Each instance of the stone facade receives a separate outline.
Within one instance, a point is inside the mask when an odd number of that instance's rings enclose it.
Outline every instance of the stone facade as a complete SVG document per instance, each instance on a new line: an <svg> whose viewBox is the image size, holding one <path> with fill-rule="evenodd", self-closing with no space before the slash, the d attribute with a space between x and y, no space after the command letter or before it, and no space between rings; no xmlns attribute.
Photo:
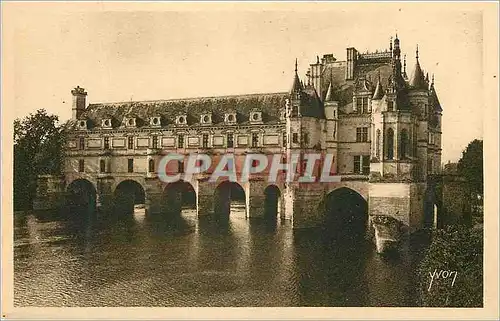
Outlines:
<svg viewBox="0 0 500 321"><path fill-rule="evenodd" d="M281 154L284 160L299 154L298 174L303 170L304 155L310 152L333 155L334 163L329 173L341 175L341 182L323 183L285 182L284 176L280 174L276 183L268 183L266 172L252 176L248 182L238 183L245 192L246 213L249 218L263 216L267 188L272 185L279 189L280 218L291 220L294 228L320 226L326 214L317 209L328 193L343 187L356 191L368 204L368 215L386 215L396 218L412 231L422 227L425 196L428 176L439 174L441 166L441 121L442 111L434 86L434 80L424 73L417 58L411 78L406 74L406 59L401 59L400 40L396 37L388 49L371 53L360 53L354 48L347 48L346 61L339 61L328 53L311 64L304 81L299 78L296 65L292 88L289 92L218 97L115 103L87 103L85 89L78 87L73 90L73 110L72 129L68 144L66 165L62 188L66 188L76 180L86 179L95 187L99 206L105 208L112 205L115 191L121 182L131 180L137 182L144 190L147 213L161 212L167 205L163 197L166 187L158 178L157 167L162 157L170 153L189 155L193 153L208 153L214 162L226 153L233 153L239 174L244 156L250 153ZM212 182L208 180L212 167L206 173L194 175L187 181L196 193L196 204L198 215L210 215L216 205L214 193L221 182ZM167 171L174 173L182 169L171 162ZM319 173L319 164L314 173Z"/></svg>

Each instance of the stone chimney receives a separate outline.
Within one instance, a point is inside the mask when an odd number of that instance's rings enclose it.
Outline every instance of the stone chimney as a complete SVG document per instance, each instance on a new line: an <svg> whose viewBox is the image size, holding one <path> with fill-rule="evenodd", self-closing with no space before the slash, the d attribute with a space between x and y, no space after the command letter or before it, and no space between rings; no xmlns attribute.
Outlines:
<svg viewBox="0 0 500 321"><path fill-rule="evenodd" d="M78 86L71 91L71 92L73 96L72 107L72 119L76 120L77 119L81 116L86 107L86 99L87 93L84 88Z"/></svg>

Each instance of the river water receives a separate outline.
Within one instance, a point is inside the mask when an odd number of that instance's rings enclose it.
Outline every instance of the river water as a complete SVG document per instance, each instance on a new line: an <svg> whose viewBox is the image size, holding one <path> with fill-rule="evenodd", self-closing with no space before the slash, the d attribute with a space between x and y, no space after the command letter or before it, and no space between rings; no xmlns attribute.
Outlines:
<svg viewBox="0 0 500 321"><path fill-rule="evenodd" d="M415 306L415 255L408 245L399 255L380 256L370 242L344 243L327 239L317 230L294 232L287 221L274 224L245 219L244 215L231 213L230 220L224 224L199 221L191 211L183 211L183 219L172 222L150 221L139 211L132 216L105 220L88 218L70 219L58 215L29 213L15 216L14 231L14 306L76 306L80 307L101 306L200 306L237 307L266 306L275 307L300 306Z"/></svg>

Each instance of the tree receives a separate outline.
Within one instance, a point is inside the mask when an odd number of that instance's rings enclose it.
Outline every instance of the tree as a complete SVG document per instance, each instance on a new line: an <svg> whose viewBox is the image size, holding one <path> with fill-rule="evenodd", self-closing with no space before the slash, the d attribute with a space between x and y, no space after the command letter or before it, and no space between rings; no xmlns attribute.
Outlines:
<svg viewBox="0 0 500 321"><path fill-rule="evenodd" d="M459 174L463 176L468 182L472 192L483 196L483 141L476 139L470 142L465 151L463 151L462 158L459 160L457 169Z"/></svg>
<svg viewBox="0 0 500 321"><path fill-rule="evenodd" d="M432 242L418 268L420 305L428 307L483 307L483 228L475 228L465 225L456 224L435 231Z"/></svg>
<svg viewBox="0 0 500 321"><path fill-rule="evenodd" d="M31 114L22 119L16 119L14 122L14 208L17 210L23 210L31 208L36 191L38 175L45 174L58 174L62 172L64 154L63 153L64 147L66 140L66 125L58 126L58 116L52 115L48 115L44 109L40 109L35 114Z"/></svg>

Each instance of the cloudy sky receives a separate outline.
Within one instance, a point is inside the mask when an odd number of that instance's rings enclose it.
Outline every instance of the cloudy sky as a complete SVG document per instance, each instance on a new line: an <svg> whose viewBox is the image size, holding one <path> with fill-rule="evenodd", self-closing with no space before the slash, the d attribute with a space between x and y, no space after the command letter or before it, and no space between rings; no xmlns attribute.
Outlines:
<svg viewBox="0 0 500 321"><path fill-rule="evenodd" d="M317 5L293 4L278 7L263 3L251 5L228 4L221 6L199 4L183 5L166 3L142 5L84 4L74 5L67 3L47 5L31 3L11 6L12 27L7 39L13 70L14 117L22 117L40 108L44 108L66 120L71 116L71 89L78 84L88 90L88 102L101 102L162 99L200 96L287 91L291 85L295 58L298 58L301 77L316 56L331 53L339 60L345 60L346 48L352 46L363 52L388 49L390 37L398 33L403 53L407 55L408 73L412 71L415 61L415 47L419 44L421 65L427 72L435 74L436 86L443 108L443 162L457 160L468 143L475 138L483 138L483 59L483 21L481 12L448 5L357 4L335 3Z"/></svg>

